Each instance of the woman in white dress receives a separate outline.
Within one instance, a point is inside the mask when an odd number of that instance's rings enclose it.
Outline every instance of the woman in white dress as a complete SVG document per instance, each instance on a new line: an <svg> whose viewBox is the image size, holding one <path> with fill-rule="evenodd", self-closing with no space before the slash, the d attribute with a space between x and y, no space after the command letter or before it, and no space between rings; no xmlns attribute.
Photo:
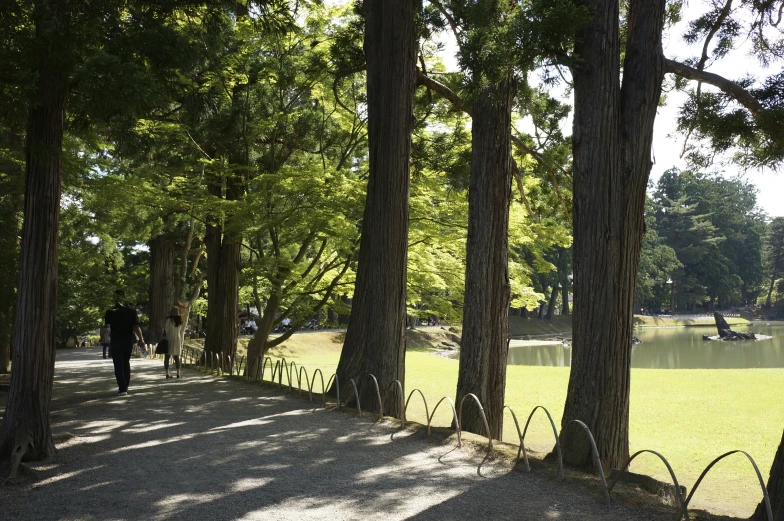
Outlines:
<svg viewBox="0 0 784 521"><path fill-rule="evenodd" d="M176 369L176 378L180 378L181 356L182 347L181 336L182 320L180 316L180 312L179 307L175 305L171 309L164 325L164 330L168 344L168 352L164 357L164 366L167 379L172 377L169 374L169 369L170 359L173 357Z"/></svg>

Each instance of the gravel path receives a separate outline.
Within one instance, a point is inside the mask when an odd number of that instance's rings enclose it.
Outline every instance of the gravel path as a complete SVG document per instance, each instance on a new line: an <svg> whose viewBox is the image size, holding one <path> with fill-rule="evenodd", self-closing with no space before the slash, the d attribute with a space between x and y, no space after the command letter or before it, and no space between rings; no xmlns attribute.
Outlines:
<svg viewBox="0 0 784 521"><path fill-rule="evenodd" d="M375 425L367 414L362 418L314 408L310 402L255 385L221 379L186 370L182 380L163 380L161 362L134 359L130 396L116 398L111 361L101 359L97 348L58 352L52 418L55 437L74 436L58 443L59 451L53 462L39 466L41 480L0 488L0 517L4 520L203 520L406 519L421 520L528 519L633 520L674 519L675 511L655 514L615 504L608 508L600 495L570 480L562 483L537 470L530 474L510 469L508 462L485 463L482 478L475 471L480 458L471 450L458 450L416 431L398 431L390 421Z"/></svg>

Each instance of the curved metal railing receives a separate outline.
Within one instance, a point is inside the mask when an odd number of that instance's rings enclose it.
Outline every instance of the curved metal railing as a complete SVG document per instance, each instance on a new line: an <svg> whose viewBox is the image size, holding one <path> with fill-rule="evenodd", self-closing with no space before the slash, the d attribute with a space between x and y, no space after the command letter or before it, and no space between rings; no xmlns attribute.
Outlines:
<svg viewBox="0 0 784 521"><path fill-rule="evenodd" d="M303 366L299 368L298 375L298 396L301 396L302 390L301 384L302 380L302 376L303 370L305 373L305 378L306 384L309 380L309 377L306 368ZM308 388L309 396L309 401L313 402L312 401L312 392Z"/></svg>
<svg viewBox="0 0 784 521"><path fill-rule="evenodd" d="M383 421L383 403L378 382L376 378L373 374L368 374L367 377L373 381L377 397L379 408L379 415L378 419Z"/></svg>
<svg viewBox="0 0 784 521"><path fill-rule="evenodd" d="M292 371L293 371L298 367L296 363L297 362L292 361L287 368L287 374L289 389L289 393L293 392L292 377Z"/></svg>
<svg viewBox="0 0 784 521"><path fill-rule="evenodd" d="M557 457L559 467L557 477L558 480L563 480L564 478L563 458L560 444L560 440L557 429L550 413L544 406L536 406L530 413L525 425L521 439L521 444L523 443L531 420L535 412L540 409L544 411L547 416L552 428L556 443Z"/></svg>
<svg viewBox="0 0 784 521"><path fill-rule="evenodd" d="M608 489L608 493L611 493L613 488L620 478L623 473L627 470L633 460L639 455L645 453L649 453L658 457L665 465L670 475L674 485L681 513L682 518L688 521L689 519L688 513L684 499L681 493L681 488L671 466L664 456L657 452L652 450L643 449L635 453L630 457L611 482Z"/></svg>
<svg viewBox="0 0 784 521"><path fill-rule="evenodd" d="M588 436L592 451L594 465L599 474L605 497L607 503L609 506L610 502L609 489L608 489L603 468L601 464L600 455L599 457L598 449L593 436L586 424L579 420L575 419L567 423L566 427L572 424L576 424L582 428Z"/></svg>
<svg viewBox="0 0 784 521"><path fill-rule="evenodd" d="M400 428L405 427L406 421L406 407L404 402L405 398L403 387L402 383L398 379L394 379L387 388L387 394L389 393L389 389L396 387L400 399L401 423Z"/></svg>
<svg viewBox="0 0 784 521"><path fill-rule="evenodd" d="M403 409L404 413L404 417L407 417L407 412L410 400L414 393L417 391L422 398L425 408L425 415L427 419L428 433L429 435L430 418L429 414L428 405L424 395L421 390L417 389L413 389L404 403Z"/></svg>
<svg viewBox="0 0 784 521"><path fill-rule="evenodd" d="M723 459L731 455L738 453L743 454L751 463L755 471L763 493L763 501L765 505L767 517L768 521L774 521L773 513L769 495L760 471L755 461L747 452L740 450L733 450L721 455L712 461L702 472L692 488L685 501L685 508L687 508L693 496L699 487L703 479L712 468L716 464ZM780 517L784 510L784 506L780 506L781 511L779 513Z"/></svg>
<svg viewBox="0 0 784 521"><path fill-rule="evenodd" d="M513 409L509 406L504 406L504 410L508 409L512 415L515 425L518 434L519 444L518 452L516 457L516 461L519 461L521 452L523 453L526 469L529 473L531 470L526 451L524 446L523 437L517 417Z"/></svg>
<svg viewBox="0 0 784 521"><path fill-rule="evenodd" d="M349 378L349 380L352 385L353 390L353 394L356 398L357 412L359 417L361 417L361 412L360 395L356 383L353 378ZM351 394L347 399L347 403L351 400Z"/></svg>
<svg viewBox="0 0 784 521"><path fill-rule="evenodd" d="M334 380L336 388L336 394L337 410L339 411L341 407L340 393L339 380L335 372L330 378L327 383L327 389L329 389Z"/></svg>
<svg viewBox="0 0 784 521"><path fill-rule="evenodd" d="M462 447L461 436L461 425L460 421L459 416L455 407L454 403L450 397L444 395L439 401L434 408L428 419L427 424L427 433L429 437L431 430L432 420L440 404L445 400L448 402L453 412L453 417L455 425L455 428L458 440L457 441L457 446L458 448Z"/></svg>
<svg viewBox="0 0 784 521"><path fill-rule="evenodd" d="M312 402L312 391L315 380L316 374L318 373L321 379L321 385L322 393L321 391L322 399L322 407L326 407L326 392L324 382L323 373L318 367L314 372L309 385L309 395Z"/></svg>
<svg viewBox="0 0 784 521"><path fill-rule="evenodd" d="M611 492L633 460L642 454L649 453L659 458L664 464L674 485L679 507L679 519L688 519L688 506L705 477L719 461L737 453L743 454L754 468L762 493L768 521L774 520L771 502L762 474L752 456L743 450L734 450L723 454L712 461L702 472L685 499L673 468L661 453L647 449L639 450L630 457L608 486L594 437L587 425L579 420L571 420L564 428L576 423L587 434L591 447L593 464L599 475L605 499L609 505ZM336 374L332 374L325 385L322 369L316 369L310 378L305 366L299 366L294 362L288 363L285 358L278 359L274 364L271 358L258 356L251 365L249 359L245 365L246 377L251 380L255 368L255 379L265 381L265 374L268 363L270 368L270 382L282 389L284 371L288 380L289 392L293 392L293 380L292 373L298 367L297 382L298 396L302 395L302 376L304 372L309 398L311 402L317 372L321 381L322 407L326 407L326 391L335 381L336 391L336 409L340 410L343 403L340 398L339 381ZM399 394L402 413L400 428L405 427L410 401L415 392L420 395L425 407L427 434L431 434L432 421L441 403L448 401L453 414L458 449L462 446L462 415L464 402L470 398L479 409L488 442L488 450L483 462L494 455L494 446L484 408L476 395L470 392L462 397L457 408L449 396L442 397L431 412L424 394L420 389L411 390L404 402L404 389L400 380L393 380L386 389L387 394L392 387L396 387ZM227 366L231 375L241 376L245 355L241 359L220 353L210 353L196 348L184 347L184 359L190 361L193 368L198 372L201 365L206 373L224 375ZM509 409L515 424L519 441L516 462L523 455L526 468L530 473L530 466L525 447L525 439L533 416L540 409L544 411L551 426L556 443L556 452L558 463L558 480L564 479L563 457L558 431L550 413L544 406L536 406L529 415L522 431L515 411L509 406L504 406L503 410ZM357 416L362 416L360 392L355 379L349 378L352 389L345 403L349 403L353 395L356 399ZM383 402L380 387L376 376L368 373L367 378L373 381L379 405L379 419L383 419Z"/></svg>
<svg viewBox="0 0 784 521"><path fill-rule="evenodd" d="M465 401L471 396L477 405L484 424L486 435L488 439L488 454L490 458L494 457L493 440L489 429L489 425L482 404L476 395L472 393L468 393L462 397L460 403L458 413L458 425L464 425L462 421L462 412Z"/></svg>

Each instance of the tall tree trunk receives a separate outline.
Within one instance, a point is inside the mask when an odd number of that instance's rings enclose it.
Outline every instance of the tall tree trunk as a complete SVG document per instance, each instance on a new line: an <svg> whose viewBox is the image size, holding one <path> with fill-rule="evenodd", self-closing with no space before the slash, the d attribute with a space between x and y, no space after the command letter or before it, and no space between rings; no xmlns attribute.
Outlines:
<svg viewBox="0 0 784 521"><path fill-rule="evenodd" d="M585 434L572 420L582 420L593 433L603 465L618 467L625 463L629 450L628 433L631 341L636 279L644 223L643 216L646 187L651 167L651 147L655 115L660 96L664 61L661 44L665 0L630 0L622 87L619 68L619 1L586 0L594 18L581 31L576 49L581 64L574 71L575 112L573 128L574 184L574 326L571 373L563 417L561 442L565 460L571 464L586 466L591 464L591 449Z"/></svg>
<svg viewBox="0 0 784 521"><path fill-rule="evenodd" d="M239 283L241 238L237 232L231 229L231 216L226 216L221 219L207 223L205 238L208 265L207 272L208 294L207 331L204 348L208 352L234 356L236 352L238 331ZM236 200L240 198L242 187L241 181L235 177L229 177L226 182L226 200ZM222 185L213 181L208 188L213 196L222 197Z"/></svg>
<svg viewBox="0 0 784 521"><path fill-rule="evenodd" d="M177 302L180 309L180 316L184 326L180 331L181 343L185 341L185 331L188 326L192 303L199 297L204 276L203 274L197 274L198 269L204 250L202 245L196 255L192 264L190 276L191 282L190 295L187 290L188 282L188 261L193 243L195 228L195 218L191 214L188 231L181 255L180 260L179 272L176 284L176 288Z"/></svg>
<svg viewBox="0 0 784 521"><path fill-rule="evenodd" d="M205 342L205 349L209 352L233 356L236 351L238 328L237 320L238 309L239 244L230 242L229 236L221 232L222 227L207 225L206 237L208 270L207 268L208 293L207 330Z"/></svg>
<svg viewBox="0 0 784 521"><path fill-rule="evenodd" d="M350 309L348 314L338 314L338 326L346 325L350 322L351 316L351 312ZM342 303L350 307L353 306L353 299L348 297L347 295L341 295L340 299Z"/></svg>
<svg viewBox="0 0 784 521"><path fill-rule="evenodd" d="M364 4L366 21L365 50L367 65L367 92L369 159L370 171L351 316L337 371L341 389L349 389L348 380L353 378L367 390L361 393L362 408L377 409L376 400L368 384L369 373L375 375L383 393L394 380L405 381L405 333L407 248L409 217L409 181L413 102L416 83L416 32L414 18L414 0L366 0ZM385 413L401 416L399 400L387 398L385 402Z"/></svg>
<svg viewBox="0 0 784 521"><path fill-rule="evenodd" d="M511 76L496 87L487 88L472 107L472 154L469 193L468 235L466 246L466 263L464 312L456 399L458 403L467 393L474 393L482 402L493 438L500 439L502 431L508 347L510 288L508 273L508 226L511 191L511 114L516 88ZM461 428L476 433L484 433L484 424L478 409L473 403L464 407Z"/></svg>
<svg viewBox="0 0 784 521"><path fill-rule="evenodd" d="M548 321L553 319L559 288L559 283L556 281L553 286L549 300L548 305L547 312L545 316Z"/></svg>
<svg viewBox="0 0 784 521"><path fill-rule="evenodd" d="M175 303L176 295L174 265L175 249L173 240L165 234L152 239L149 244L151 257L150 264L149 311L150 322L146 340L152 344L156 344L163 335L163 326L171 306Z"/></svg>
<svg viewBox="0 0 784 521"><path fill-rule="evenodd" d="M561 314L564 316L568 316L570 314L569 303L569 289L567 285L563 284L561 288L562 294L562 310Z"/></svg>
<svg viewBox="0 0 784 521"><path fill-rule="evenodd" d="M774 521L784 521L784 433L773 462L771 468L767 487L774 516ZM751 519L760 520L767 520L766 512L764 502L761 501Z"/></svg>
<svg viewBox="0 0 784 521"><path fill-rule="evenodd" d="M772 294L774 287L776 278L775 275L771 277L771 282L769 288L765 305L766 308L771 308L772 306Z"/></svg>
<svg viewBox="0 0 784 521"><path fill-rule="evenodd" d="M7 276L0 278L0 374L8 374L10 370L13 325L14 321L16 297L16 285L18 277L19 245L19 220L18 215L22 209L22 198L24 187L24 170L12 161L0 162L0 171L5 177L0 180L0 222L5 223L0 229L0 266ZM20 150L24 147L20 136L10 130L4 130L2 136L2 145L11 152L15 149Z"/></svg>
<svg viewBox="0 0 784 521"><path fill-rule="evenodd" d="M281 302L281 296L282 286L285 275L278 273L276 280L272 281L272 286L270 293L263 310L259 306L260 316L258 324L258 328L248 345L248 368L253 364L250 362L260 356L265 356L269 348L268 343L269 336L275 328L277 316Z"/></svg>
<svg viewBox="0 0 784 521"><path fill-rule="evenodd" d="M42 1L37 7L36 38L41 45L42 52L38 78L29 112L26 148L26 173L20 268L13 338L13 367L4 420L0 428L0 458L10 458L14 475L21 460L38 460L50 456L54 450L49 419L56 345L57 286L61 183L62 145L67 95L67 60L59 56L67 37L59 32L67 29L67 21L53 13L54 6Z"/></svg>

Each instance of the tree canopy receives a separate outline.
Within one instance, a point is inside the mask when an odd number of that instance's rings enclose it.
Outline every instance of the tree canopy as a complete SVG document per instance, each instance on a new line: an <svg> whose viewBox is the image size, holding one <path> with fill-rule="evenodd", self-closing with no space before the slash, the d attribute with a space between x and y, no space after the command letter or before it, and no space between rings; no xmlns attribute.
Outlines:
<svg viewBox="0 0 784 521"><path fill-rule="evenodd" d="M176 303L189 329L206 334L205 348L213 354L235 355L241 314L259 319L247 355L256 359L312 321L349 324L340 378L363 377L372 368L385 384L404 379L405 323L433 316L464 326L464 343L473 342L483 377L457 388L460 395L480 384L502 412L508 309L538 310L541 319L575 312L574 369L564 418L565 448L572 461L586 463L587 449L568 428L578 418L597 431L602 461L619 465L628 451L629 344L633 309L688 311L761 304L772 308L784 293L777 285L784 272L784 224L759 210L755 186L734 174L749 168L777 169L784 158L781 4L771 0L721 0L688 10L682 0L520 1L406 0L389 12L391 2L253 1L66 2L13 0L5 3L0 16L0 211L0 268L12 275L0 281L0 373L13 366L48 389L25 388L19 376L0 439L0 457L17 449L20 429L34 430L31 458L51 452L48 413L55 345L97 329L117 287L141 310L151 340L157 341L167 310ZM678 122L687 169L672 169L649 185L656 109L673 89L686 94ZM712 71L717 61L746 48L767 73L727 78ZM692 56L665 56L662 40L682 37L698 51ZM38 411L27 410L21 393L41 391ZM455 43L455 71L444 63L444 40ZM39 419L34 427L19 424L19 410ZM480 323L493 331L487 343Z"/></svg>

